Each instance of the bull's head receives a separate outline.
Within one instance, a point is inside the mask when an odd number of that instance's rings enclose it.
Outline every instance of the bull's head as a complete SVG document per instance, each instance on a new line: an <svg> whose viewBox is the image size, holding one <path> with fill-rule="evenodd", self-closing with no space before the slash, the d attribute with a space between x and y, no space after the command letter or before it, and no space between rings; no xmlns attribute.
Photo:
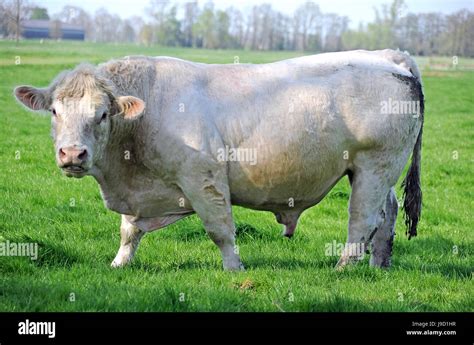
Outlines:
<svg viewBox="0 0 474 345"><path fill-rule="evenodd" d="M92 66L80 65L76 70L63 72L48 88L37 88L29 86L18 86L14 92L16 97L23 105L35 111L50 111L52 119L52 135L54 140L57 165L70 177L82 177L91 173L96 163L102 158L104 150L114 126L120 126L120 122L128 122L137 120L144 111L145 104L141 99L131 96L118 96L112 82Z"/></svg>

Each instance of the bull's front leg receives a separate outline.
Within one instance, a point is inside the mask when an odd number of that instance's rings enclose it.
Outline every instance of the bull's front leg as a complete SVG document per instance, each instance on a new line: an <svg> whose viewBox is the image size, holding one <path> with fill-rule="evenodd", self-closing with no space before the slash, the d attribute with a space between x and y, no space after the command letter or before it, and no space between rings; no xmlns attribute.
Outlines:
<svg viewBox="0 0 474 345"><path fill-rule="evenodd" d="M141 230L137 227L128 221L125 215L122 215L122 220L120 229L121 237L121 244L117 254L111 265L113 267L121 267L125 265L131 261L135 253L140 241L143 236L145 232Z"/></svg>
<svg viewBox="0 0 474 345"><path fill-rule="evenodd" d="M242 270L243 266L241 262L235 242L235 226L233 220L230 199L230 194L224 169L207 169L203 174L198 173L191 179L184 179L179 183L184 193L191 203L194 210L201 219L209 236L219 248L222 256L224 270Z"/></svg>

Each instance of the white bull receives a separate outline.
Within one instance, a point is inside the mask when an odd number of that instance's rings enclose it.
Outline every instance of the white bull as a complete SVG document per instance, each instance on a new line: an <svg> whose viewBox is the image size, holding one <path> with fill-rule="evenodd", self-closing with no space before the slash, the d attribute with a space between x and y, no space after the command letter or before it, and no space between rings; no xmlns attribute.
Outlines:
<svg viewBox="0 0 474 345"><path fill-rule="evenodd" d="M51 110L57 163L69 177L92 175L99 184L106 207L122 214L121 246L112 266L122 266L130 261L144 233L163 227L193 213L201 218L208 234L221 250L224 268L233 270L243 268L238 253L235 249L235 228L232 216L231 204L274 213L278 222L286 226L285 235L292 236L302 211L320 202L343 176L348 175L352 186L349 210L350 216L347 244L338 263L340 267L364 255L352 248L371 244L371 265L389 267L398 205L393 189L412 151L413 159L404 182L406 221L410 236L415 236L421 210L420 157L423 116L423 96L418 68L410 56L391 50L374 52L360 51L314 55L261 65L240 64L222 65L195 63L167 57L130 57L110 61L98 66L83 65L61 74L45 89L23 86L15 88L16 98L32 110Z"/></svg>

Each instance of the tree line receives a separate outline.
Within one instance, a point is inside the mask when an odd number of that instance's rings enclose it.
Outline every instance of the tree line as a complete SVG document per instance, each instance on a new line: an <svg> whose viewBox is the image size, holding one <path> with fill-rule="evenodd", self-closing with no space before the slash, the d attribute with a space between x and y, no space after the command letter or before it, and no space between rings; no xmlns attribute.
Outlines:
<svg viewBox="0 0 474 345"><path fill-rule="evenodd" d="M132 42L148 46L156 44L167 46L193 47L213 49L290 50L325 52L358 49L378 49L389 48L406 50L415 55L453 55L474 57L474 13L466 8L451 14L444 14L436 12L424 13L409 13L403 0L397 0L373 9L375 13L375 21L365 24L360 23L356 30L349 27L349 17L331 13L323 13L317 3L313 2L304 3L291 14L282 13L274 9L270 3L256 5L244 12L233 6L226 9L218 9L211 0L202 6L196 1L181 3L159 0L151 0L146 10L147 15L146 20L137 16L125 19L113 14L102 8L91 14L79 7L67 5L60 12L50 16L45 8L29 5L26 0L0 0L0 34L6 37L19 36L18 22L25 19L49 19L82 26L85 31L86 40L98 42Z"/></svg>

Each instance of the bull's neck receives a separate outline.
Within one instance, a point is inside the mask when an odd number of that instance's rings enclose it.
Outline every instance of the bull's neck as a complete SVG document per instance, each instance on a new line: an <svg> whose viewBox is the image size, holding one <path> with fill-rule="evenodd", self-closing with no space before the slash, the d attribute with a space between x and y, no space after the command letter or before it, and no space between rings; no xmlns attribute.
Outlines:
<svg viewBox="0 0 474 345"><path fill-rule="evenodd" d="M125 180L127 175L134 174L145 168L142 163L142 154L137 139L138 126L140 126L139 121L128 123L121 121L113 121L111 125L111 130L109 139L100 158L95 164L96 172L94 175L103 188L107 184L115 184Z"/></svg>

